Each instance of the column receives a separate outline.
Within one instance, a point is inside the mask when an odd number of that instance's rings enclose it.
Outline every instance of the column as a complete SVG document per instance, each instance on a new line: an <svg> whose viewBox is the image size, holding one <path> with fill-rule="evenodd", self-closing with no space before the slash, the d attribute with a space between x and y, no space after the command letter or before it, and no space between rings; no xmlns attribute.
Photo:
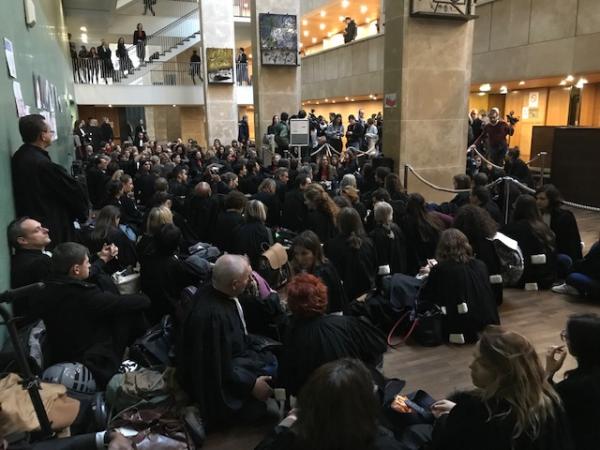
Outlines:
<svg viewBox="0 0 600 450"><path fill-rule="evenodd" d="M296 114L300 108L301 101L300 66L263 66L261 62L259 24L259 13L286 14L297 16L297 31L299 32L301 20L300 13L300 2L296 0L254 0L252 4L251 21L252 26L253 80L255 138L258 146L272 120L272 115L278 115L282 112L286 112L290 115Z"/></svg>
<svg viewBox="0 0 600 450"><path fill-rule="evenodd" d="M204 67L204 83L203 83L206 113L206 134L209 145L216 139L220 139L223 144L230 143L233 139L237 139L238 132L237 127L238 119L234 83L234 76L235 70L232 70L232 84L212 84L208 82L206 48L227 48L232 50L232 66L235 52L233 0L201 0L199 4L202 53L202 59Z"/></svg>
<svg viewBox="0 0 600 450"><path fill-rule="evenodd" d="M410 0L385 0L385 22L384 93L388 97L396 95L397 103L395 107L384 107L384 153L395 160L396 172L402 173L405 164L410 164L425 178L439 186L452 187L452 176L465 171L468 123L468 101L471 72L473 33L474 22L454 20L409 17ZM413 176L409 176L408 185L409 191L422 193L428 201L445 201L450 195L428 188Z"/></svg>

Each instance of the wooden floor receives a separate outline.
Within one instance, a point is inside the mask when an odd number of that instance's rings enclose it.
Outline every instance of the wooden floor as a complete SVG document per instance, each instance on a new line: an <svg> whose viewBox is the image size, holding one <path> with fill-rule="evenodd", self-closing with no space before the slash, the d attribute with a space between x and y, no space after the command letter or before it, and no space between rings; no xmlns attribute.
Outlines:
<svg viewBox="0 0 600 450"><path fill-rule="evenodd" d="M469 367L473 350L473 346L452 346L448 345L433 348L413 347L406 346L396 350L389 350L384 359L384 372L386 376L401 378L407 381L406 392L418 389L422 389L430 393L434 398L439 399L458 389L472 388ZM555 294L549 291L527 292L508 288L504 295L504 303L500 308L501 325L526 336L533 342L539 354L543 356L547 348L552 345L560 344L560 332L564 327L568 316L573 313L590 312L600 313L600 305L575 301L570 297ZM241 428L210 436L204 448L215 450L240 450L253 449L271 427L264 426L256 428ZM600 232L600 214L574 211L576 215L586 250L597 240ZM574 361L569 355L562 371L557 374L556 379L561 379L563 371L574 367Z"/></svg>

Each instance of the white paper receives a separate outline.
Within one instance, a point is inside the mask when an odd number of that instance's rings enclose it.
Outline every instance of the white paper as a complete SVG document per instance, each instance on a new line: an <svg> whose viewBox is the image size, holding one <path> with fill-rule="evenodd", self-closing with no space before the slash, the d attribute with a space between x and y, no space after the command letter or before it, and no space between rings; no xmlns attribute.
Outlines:
<svg viewBox="0 0 600 450"><path fill-rule="evenodd" d="M539 106L539 92L535 91L537 92L530 92L529 95L529 102L528 107L531 108L538 108Z"/></svg>
<svg viewBox="0 0 600 450"><path fill-rule="evenodd" d="M26 106L22 94L21 87L19 82L13 80L13 90L17 111L18 117L22 117L27 115Z"/></svg>
<svg viewBox="0 0 600 450"><path fill-rule="evenodd" d="M16 67L14 56L14 50L12 41L4 37L4 46L7 63L9 74L12 78L17 78Z"/></svg>
<svg viewBox="0 0 600 450"><path fill-rule="evenodd" d="M526 106L522 108L522 110L521 119L525 120L529 119L529 107Z"/></svg>

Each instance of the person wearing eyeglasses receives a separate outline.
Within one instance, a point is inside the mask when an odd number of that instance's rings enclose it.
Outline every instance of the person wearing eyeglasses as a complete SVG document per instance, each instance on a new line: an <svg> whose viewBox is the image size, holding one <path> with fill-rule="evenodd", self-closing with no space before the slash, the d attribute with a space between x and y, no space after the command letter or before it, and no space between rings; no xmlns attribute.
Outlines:
<svg viewBox="0 0 600 450"><path fill-rule="evenodd" d="M77 180L68 174L65 168L51 161L48 149L51 145L53 136L55 132L42 115L32 114L19 118L19 130L24 143L15 153L12 158L12 171L13 191L16 213L17 217L27 216L40 222L49 230L51 241L51 246L64 242L72 240L75 234L74 221L86 221L88 214L88 201L87 194Z"/></svg>
<svg viewBox="0 0 600 450"><path fill-rule="evenodd" d="M577 360L577 368L565 372L564 379L556 384L555 388L562 400L570 424L576 450L588 450L597 449L600 441L600 413L597 406L600 402L600 317L596 314L577 314L569 317L566 327L560 334L563 345L549 347L546 356L546 372L548 379L552 382L555 375L562 367L567 356L567 352Z"/></svg>

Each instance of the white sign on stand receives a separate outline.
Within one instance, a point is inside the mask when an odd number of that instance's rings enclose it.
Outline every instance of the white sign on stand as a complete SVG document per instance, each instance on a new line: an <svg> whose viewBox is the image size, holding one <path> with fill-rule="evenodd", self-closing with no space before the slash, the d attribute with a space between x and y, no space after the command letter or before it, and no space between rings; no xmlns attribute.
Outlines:
<svg viewBox="0 0 600 450"><path fill-rule="evenodd" d="M309 146L310 138L310 134L309 119L290 119L290 140L289 145L292 146L305 147Z"/></svg>

